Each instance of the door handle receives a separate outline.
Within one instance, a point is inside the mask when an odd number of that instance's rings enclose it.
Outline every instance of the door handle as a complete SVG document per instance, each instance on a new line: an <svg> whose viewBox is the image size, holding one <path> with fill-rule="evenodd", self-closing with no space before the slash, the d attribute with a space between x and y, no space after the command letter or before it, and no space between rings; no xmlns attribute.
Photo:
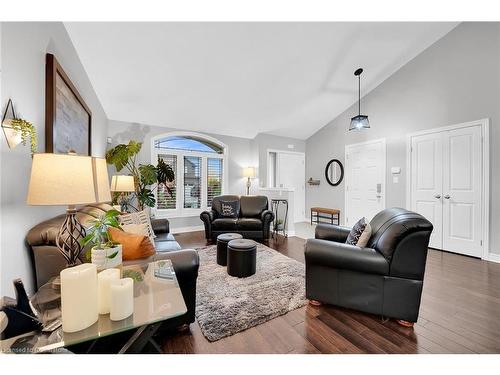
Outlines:
<svg viewBox="0 0 500 375"><path fill-rule="evenodd" d="M451 198L450 195L444 195L445 200L446 199L450 199Z"/></svg>
<svg viewBox="0 0 500 375"><path fill-rule="evenodd" d="M439 199L441 198L441 195L440 194L436 194L435 196L434 194L434 198Z"/></svg>

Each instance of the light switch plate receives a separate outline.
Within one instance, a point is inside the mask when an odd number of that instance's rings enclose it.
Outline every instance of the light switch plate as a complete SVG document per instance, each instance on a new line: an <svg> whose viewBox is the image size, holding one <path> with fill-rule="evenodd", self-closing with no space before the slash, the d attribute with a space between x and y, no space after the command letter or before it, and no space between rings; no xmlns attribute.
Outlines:
<svg viewBox="0 0 500 375"><path fill-rule="evenodd" d="M391 167L391 174L400 174L401 172L401 167Z"/></svg>

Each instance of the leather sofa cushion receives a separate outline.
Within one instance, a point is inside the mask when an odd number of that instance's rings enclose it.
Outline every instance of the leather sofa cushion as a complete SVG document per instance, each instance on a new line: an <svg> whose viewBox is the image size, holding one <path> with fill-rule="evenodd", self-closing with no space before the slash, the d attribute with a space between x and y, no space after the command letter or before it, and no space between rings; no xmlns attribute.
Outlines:
<svg viewBox="0 0 500 375"><path fill-rule="evenodd" d="M157 253L168 252L172 251L181 250L181 247L176 240L172 241L155 241L155 248Z"/></svg>
<svg viewBox="0 0 500 375"><path fill-rule="evenodd" d="M262 222L260 219L252 218L241 218L237 220L237 228L240 230L262 230Z"/></svg>
<svg viewBox="0 0 500 375"><path fill-rule="evenodd" d="M260 217L261 213L268 208L268 200L266 196L241 196L240 201L240 208L241 214L240 216L245 218Z"/></svg>
<svg viewBox="0 0 500 375"><path fill-rule="evenodd" d="M175 237L170 233L158 233L155 239L155 243L159 242L170 241L175 241Z"/></svg>
<svg viewBox="0 0 500 375"><path fill-rule="evenodd" d="M235 230L237 227L237 219L227 218L218 218L220 219L215 219L212 223L213 229L216 230Z"/></svg>

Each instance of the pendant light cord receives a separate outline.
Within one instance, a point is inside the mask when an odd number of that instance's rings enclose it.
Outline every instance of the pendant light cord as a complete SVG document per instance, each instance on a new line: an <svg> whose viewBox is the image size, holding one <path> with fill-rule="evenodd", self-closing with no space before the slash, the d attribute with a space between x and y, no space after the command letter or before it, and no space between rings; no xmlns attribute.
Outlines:
<svg viewBox="0 0 500 375"><path fill-rule="evenodd" d="M360 75L358 75L358 115L360 115Z"/></svg>

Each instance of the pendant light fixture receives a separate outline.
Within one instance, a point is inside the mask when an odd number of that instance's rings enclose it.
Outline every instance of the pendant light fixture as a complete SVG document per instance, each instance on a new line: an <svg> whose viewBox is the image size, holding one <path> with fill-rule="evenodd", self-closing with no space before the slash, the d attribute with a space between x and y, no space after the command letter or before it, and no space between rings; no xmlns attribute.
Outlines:
<svg viewBox="0 0 500 375"><path fill-rule="evenodd" d="M370 128L369 120L367 115L361 115L360 108L360 77L363 71L363 69L362 68L358 68L354 73L354 75L358 77L358 115L351 118L351 122L350 125L349 130L359 130L366 129Z"/></svg>

